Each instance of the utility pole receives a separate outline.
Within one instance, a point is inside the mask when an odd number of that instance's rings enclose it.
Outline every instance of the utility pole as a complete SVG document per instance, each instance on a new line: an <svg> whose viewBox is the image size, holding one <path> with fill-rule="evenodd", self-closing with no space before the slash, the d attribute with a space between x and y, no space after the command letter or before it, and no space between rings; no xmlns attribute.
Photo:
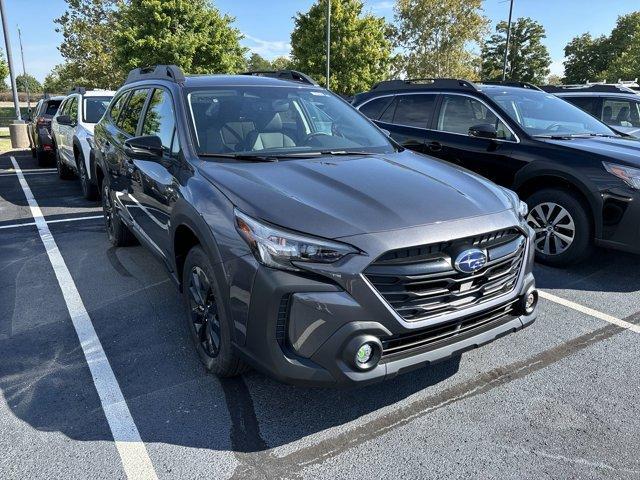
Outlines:
<svg viewBox="0 0 640 480"><path fill-rule="evenodd" d="M0 14L2 18L2 23L8 64L13 95L13 99L16 112L16 116L18 120L22 120L19 105L19 101L17 89L15 81L12 58L10 39L6 17L5 4L4 0L0 0Z"/></svg>
<svg viewBox="0 0 640 480"><path fill-rule="evenodd" d="M506 81L506 75L508 55L510 42L510 33L512 20L513 2L515 0L510 0L510 4L508 24L507 34L503 65L502 81Z"/></svg>
<svg viewBox="0 0 640 480"><path fill-rule="evenodd" d="M329 91L330 87L330 51L331 29L331 0L327 0L327 16L326 21L327 25L326 34L326 87Z"/></svg>
<svg viewBox="0 0 640 480"><path fill-rule="evenodd" d="M27 111L31 113L29 86L26 75L26 70L25 65L23 48L20 28L18 27L17 29L18 31L20 47L21 57L23 70L23 74L25 81L25 85L27 97Z"/></svg>

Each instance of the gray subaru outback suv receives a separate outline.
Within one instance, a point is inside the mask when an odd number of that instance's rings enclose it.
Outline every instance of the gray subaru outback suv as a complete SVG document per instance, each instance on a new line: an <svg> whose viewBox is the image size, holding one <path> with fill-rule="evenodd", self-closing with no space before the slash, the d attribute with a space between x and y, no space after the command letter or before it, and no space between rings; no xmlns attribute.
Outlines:
<svg viewBox="0 0 640 480"><path fill-rule="evenodd" d="M477 347L534 322L537 298L532 270L531 231L525 221L526 207L513 193L463 169L401 148L353 107L296 71L253 74L186 77L174 66L160 66L132 72L95 129L96 163L108 236L119 247L137 239L164 262L185 299L185 316L199 356L210 371L224 377L238 374L248 364L286 382L311 385L350 385L379 381Z"/></svg>

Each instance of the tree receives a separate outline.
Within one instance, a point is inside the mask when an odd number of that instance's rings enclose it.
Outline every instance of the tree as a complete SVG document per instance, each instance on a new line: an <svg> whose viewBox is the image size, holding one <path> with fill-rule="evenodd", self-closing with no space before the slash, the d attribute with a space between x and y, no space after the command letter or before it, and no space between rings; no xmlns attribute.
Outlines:
<svg viewBox="0 0 640 480"><path fill-rule="evenodd" d="M481 14L482 0L397 0L395 8L395 36L396 46L402 50L396 61L397 71L413 78L438 77L450 77L475 78L477 69L477 56L472 52L472 48L481 42L487 30L488 19Z"/></svg>
<svg viewBox="0 0 640 480"><path fill-rule="evenodd" d="M547 48L542 42L546 34L543 26L531 18L523 17L512 23L510 41L507 62L506 77L511 80L527 82L536 84L543 83L550 71L551 59ZM496 24L496 33L489 38L482 49L482 78L488 80L500 80L502 75L508 25L504 20Z"/></svg>
<svg viewBox="0 0 640 480"><path fill-rule="evenodd" d="M18 92L26 92L27 90L31 93L41 93L43 90L43 88L39 81L36 78L29 74L21 74L16 77L16 84Z"/></svg>
<svg viewBox="0 0 640 480"><path fill-rule="evenodd" d="M607 58L609 62L603 74L604 78L611 82L615 82L619 80L633 80L640 77L640 12L634 12L627 15L618 17L616 25L606 43L607 47Z"/></svg>
<svg viewBox="0 0 640 480"><path fill-rule="evenodd" d="M363 14L363 2L359 0L330 0L332 12L331 31L331 69L330 88L340 93L349 95L368 89L375 83L383 79L388 75L393 44L389 38L390 30L384 19L370 14ZM326 85L326 18L327 0L317 0L306 13L298 13L294 18L294 29L291 35L292 55L292 67L312 76L316 80Z"/></svg>
<svg viewBox="0 0 640 480"><path fill-rule="evenodd" d="M47 93L56 93L61 94L66 92L79 85L86 85L86 82L83 81L74 77L75 68L70 68L69 64L65 63L55 66L49 74L45 78L43 84L43 91Z"/></svg>
<svg viewBox="0 0 640 480"><path fill-rule="evenodd" d="M601 80L610 62L610 47L608 38L604 36L593 38L588 32L572 39L564 48L565 58L564 64L565 72L563 83L568 84L581 84L590 81L594 81Z"/></svg>
<svg viewBox="0 0 640 480"><path fill-rule="evenodd" d="M90 88L116 88L122 83L124 72L121 65L113 57L113 45L115 26L115 12L124 4L124 0L67 0L67 11L61 16L53 21L60 26L55 30L63 34L63 41L58 48L65 61L65 70L67 77L77 79L77 84Z"/></svg>
<svg viewBox="0 0 640 480"><path fill-rule="evenodd" d="M6 82L6 78L9 74L8 64L4 57L2 50L0 50L0 89L4 91L9 89L9 88Z"/></svg>
<svg viewBox="0 0 640 480"><path fill-rule="evenodd" d="M288 57L280 56L281 57L277 57L271 61L271 68L274 70L287 70L292 69L292 61Z"/></svg>
<svg viewBox="0 0 640 480"><path fill-rule="evenodd" d="M546 79L546 84L549 85L561 85L562 83L562 78L560 75L554 74L550 74Z"/></svg>
<svg viewBox="0 0 640 480"><path fill-rule="evenodd" d="M260 55L256 53L252 53L247 63L247 70L251 71L270 70L272 67L271 63L266 59Z"/></svg>
<svg viewBox="0 0 640 480"><path fill-rule="evenodd" d="M114 41L116 62L125 71L138 67L159 64L176 64L187 73L195 74L210 73L232 73L243 69L246 63L244 56L247 49L240 46L240 41L243 37L239 30L233 27L234 18L220 13L208 0L131 0L121 6L116 16L117 22Z"/></svg>

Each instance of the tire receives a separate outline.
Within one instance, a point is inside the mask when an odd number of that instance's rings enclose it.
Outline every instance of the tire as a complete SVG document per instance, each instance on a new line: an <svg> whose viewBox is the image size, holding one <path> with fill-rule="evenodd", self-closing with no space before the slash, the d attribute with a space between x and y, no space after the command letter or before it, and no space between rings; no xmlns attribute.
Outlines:
<svg viewBox="0 0 640 480"><path fill-rule="evenodd" d="M588 256L592 249L593 241L592 226L587 206L571 192L558 189L545 189L534 193L526 200L530 210L526 221L536 232L534 243L536 251L536 259L541 263L558 267L574 264L579 262Z"/></svg>
<svg viewBox="0 0 640 480"><path fill-rule="evenodd" d="M215 374L219 377L226 378L237 376L247 370L247 366L240 358L232 346L231 337L231 323L227 317L222 303L222 291L216 282L214 270L208 257L202 248L197 245L192 248L187 255L183 270L183 294L189 331L200 359L208 371Z"/></svg>
<svg viewBox="0 0 640 480"><path fill-rule="evenodd" d="M78 168L78 174L80 181L83 193L84 198L88 200L96 200L98 195L98 190L96 186L90 180L86 170L86 166L84 156L82 152L79 152L78 157L76 160Z"/></svg>
<svg viewBox="0 0 640 480"><path fill-rule="evenodd" d="M123 247L133 245L137 243L136 238L129 229L123 222L119 216L113 203L111 192L108 182L103 180L102 205L105 221L105 225L108 237L113 246L118 247Z"/></svg>
<svg viewBox="0 0 640 480"><path fill-rule="evenodd" d="M68 166L64 164L61 158L58 150L56 145L54 154L55 156L55 160L56 166L58 173L59 178L65 180L69 180L75 178L75 174Z"/></svg>

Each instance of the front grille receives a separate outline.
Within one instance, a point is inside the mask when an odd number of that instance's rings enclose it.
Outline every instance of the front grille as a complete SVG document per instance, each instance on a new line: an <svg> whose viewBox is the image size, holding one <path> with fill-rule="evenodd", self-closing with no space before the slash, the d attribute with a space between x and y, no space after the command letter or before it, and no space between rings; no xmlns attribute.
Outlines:
<svg viewBox="0 0 640 480"><path fill-rule="evenodd" d="M383 347L382 360L388 360L400 356L414 354L421 350L427 350L435 348L445 343L451 343L457 341L460 337L474 335L483 330L492 328L516 318L515 301L481 314L467 317L443 324L435 325L415 332L387 337L381 339Z"/></svg>
<svg viewBox="0 0 640 480"><path fill-rule="evenodd" d="M381 256L365 270L365 276L398 314L408 321L424 320L465 309L508 294L514 290L523 265L526 244L525 237L518 229L512 228L472 237L435 244L426 245L391 251ZM487 252L488 262L482 269L472 274L465 274L454 269L452 256L448 253L470 247L482 249Z"/></svg>

